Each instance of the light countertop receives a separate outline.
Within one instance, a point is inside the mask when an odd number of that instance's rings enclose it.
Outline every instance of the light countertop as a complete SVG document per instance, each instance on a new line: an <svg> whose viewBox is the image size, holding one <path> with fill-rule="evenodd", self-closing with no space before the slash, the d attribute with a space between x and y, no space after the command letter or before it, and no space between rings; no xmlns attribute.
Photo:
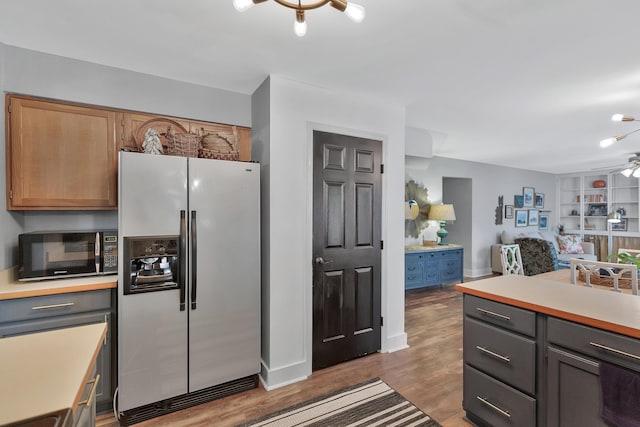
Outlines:
<svg viewBox="0 0 640 427"><path fill-rule="evenodd" d="M103 323L62 329L0 339L0 422L0 426L63 409L77 407L90 375L107 330L107 325Z"/></svg>
<svg viewBox="0 0 640 427"><path fill-rule="evenodd" d="M568 320L640 339L640 296L614 292L607 290L565 283L558 281L537 278L533 276L505 275L456 285L456 289L464 293L519 307L533 311Z"/></svg>
<svg viewBox="0 0 640 427"><path fill-rule="evenodd" d="M0 271L0 300L57 294L113 288L117 287L117 274L97 276L92 276L61 279L55 279L36 281L17 281L17 269L14 267Z"/></svg>
<svg viewBox="0 0 640 427"><path fill-rule="evenodd" d="M462 248L462 245L452 244L442 245L425 246L415 245L409 246L405 246L405 253L414 252L428 251L439 250L444 250L457 249Z"/></svg>

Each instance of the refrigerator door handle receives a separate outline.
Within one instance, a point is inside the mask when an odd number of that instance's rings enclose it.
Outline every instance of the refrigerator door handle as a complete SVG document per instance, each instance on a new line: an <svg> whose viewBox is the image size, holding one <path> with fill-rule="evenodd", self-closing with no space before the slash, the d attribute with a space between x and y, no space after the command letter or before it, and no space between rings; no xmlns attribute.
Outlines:
<svg viewBox="0 0 640 427"><path fill-rule="evenodd" d="M191 212L191 309L194 310L196 309L197 288L197 237L196 212L195 210Z"/></svg>
<svg viewBox="0 0 640 427"><path fill-rule="evenodd" d="M180 227L179 250L179 266L178 283L180 291L180 311L185 311L186 289L186 240L187 236L186 225L186 210L180 210Z"/></svg>

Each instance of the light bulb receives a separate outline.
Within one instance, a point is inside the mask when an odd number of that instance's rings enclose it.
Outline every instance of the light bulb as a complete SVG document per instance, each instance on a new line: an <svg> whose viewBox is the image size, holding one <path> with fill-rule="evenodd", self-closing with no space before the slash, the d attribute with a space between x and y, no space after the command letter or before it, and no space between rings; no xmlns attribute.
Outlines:
<svg viewBox="0 0 640 427"><path fill-rule="evenodd" d="M618 140L614 137L612 137L600 141L600 147L607 147L611 145L617 141Z"/></svg>
<svg viewBox="0 0 640 427"><path fill-rule="evenodd" d="M251 0L233 0L233 5L236 10L240 12L243 12L249 9L253 6L254 6L254 2Z"/></svg>
<svg viewBox="0 0 640 427"><path fill-rule="evenodd" d="M640 168L636 168L633 173L633 177L638 178L640 178Z"/></svg>
<svg viewBox="0 0 640 427"><path fill-rule="evenodd" d="M611 118L611 120L617 122L621 122L623 120L624 116L623 114L613 114Z"/></svg>
<svg viewBox="0 0 640 427"><path fill-rule="evenodd" d="M299 37L304 37L307 31L307 26L304 15L304 11L302 10L296 10L296 19L294 23L294 30L295 34Z"/></svg>
<svg viewBox="0 0 640 427"><path fill-rule="evenodd" d="M621 174L628 178L629 177L630 177L633 172L634 174L634 169L632 168L628 168L622 171L621 170Z"/></svg>
<svg viewBox="0 0 640 427"><path fill-rule="evenodd" d="M353 22L359 23L363 21L365 17L365 10L363 6L350 2L348 2L347 6L344 12Z"/></svg>

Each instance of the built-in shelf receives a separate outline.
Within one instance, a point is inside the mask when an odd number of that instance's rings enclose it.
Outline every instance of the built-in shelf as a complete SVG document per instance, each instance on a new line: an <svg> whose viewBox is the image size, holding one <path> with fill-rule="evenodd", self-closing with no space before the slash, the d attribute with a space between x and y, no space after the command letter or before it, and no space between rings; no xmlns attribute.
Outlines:
<svg viewBox="0 0 640 427"><path fill-rule="evenodd" d="M557 217L558 223L564 225L565 231L583 235L588 234L608 234L607 214L622 209L624 212L623 219L626 223L626 231L613 231L613 235L638 235L640 231L639 223L640 211L640 183L638 179L633 177L628 178L619 173L587 173L558 176L557 184ZM593 187L595 181L605 181L606 185L602 187ZM589 212L598 214L590 216Z"/></svg>

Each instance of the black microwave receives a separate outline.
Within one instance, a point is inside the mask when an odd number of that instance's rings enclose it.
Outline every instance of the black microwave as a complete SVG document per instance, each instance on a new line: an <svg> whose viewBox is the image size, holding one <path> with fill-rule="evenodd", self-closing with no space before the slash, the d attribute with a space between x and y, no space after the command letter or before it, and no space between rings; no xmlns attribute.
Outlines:
<svg viewBox="0 0 640 427"><path fill-rule="evenodd" d="M118 235L116 230L108 230L106 231L70 231L30 232L19 235L19 248L18 279L23 281L62 278L108 274L115 274L118 270Z"/></svg>

